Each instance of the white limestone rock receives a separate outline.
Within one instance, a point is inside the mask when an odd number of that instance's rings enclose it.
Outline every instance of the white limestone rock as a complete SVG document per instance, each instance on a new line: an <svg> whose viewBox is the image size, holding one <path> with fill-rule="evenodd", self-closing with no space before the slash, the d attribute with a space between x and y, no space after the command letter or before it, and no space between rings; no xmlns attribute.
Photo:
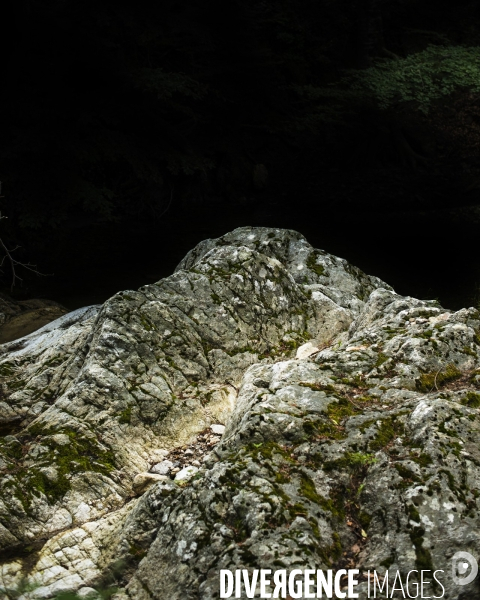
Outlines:
<svg viewBox="0 0 480 600"><path fill-rule="evenodd" d="M119 580L119 600L179 600L188 597L210 600L218 596L218 570L255 566L276 570L280 556L283 568L330 568L344 554L362 571L384 564L405 573L423 565L445 570L443 583L450 600L477 598L474 585L459 591L451 579L450 558L457 549L480 555L480 451L480 314L473 308L452 312L432 302L397 295L386 283L321 250L316 250L297 232L263 228L241 228L216 240L203 241L184 258L175 274L153 285L115 295L102 306L74 311L31 335L0 347L1 425L18 428L0 440L0 549L4 550L0 587L24 591L22 599L52 598L60 592L100 588L115 573ZM176 481L149 468L166 463L169 451L189 446L195 458L195 435L211 427L211 452L195 466L171 469ZM32 544L39 544L38 556L23 553Z"/></svg>
<svg viewBox="0 0 480 600"><path fill-rule="evenodd" d="M172 462L168 460L165 460L161 462L156 464L151 468L151 472L155 474L162 475L168 475L171 470L174 466Z"/></svg>
<svg viewBox="0 0 480 600"><path fill-rule="evenodd" d="M220 424L212 424L210 427L211 431L216 435L220 435L221 436L224 434L225 430L225 426Z"/></svg>
<svg viewBox="0 0 480 600"><path fill-rule="evenodd" d="M77 592L77 596L83 600L94 600L101 597L100 596L99 592L95 589L90 587L82 587L84 588L80 588Z"/></svg>
<svg viewBox="0 0 480 600"><path fill-rule="evenodd" d="M185 467L175 474L175 482L185 482L189 480L198 472L198 468L192 465Z"/></svg>
<svg viewBox="0 0 480 600"><path fill-rule="evenodd" d="M296 352L296 358L299 360L304 360L313 354L319 351L319 347L315 345L310 342L307 342L298 348Z"/></svg>

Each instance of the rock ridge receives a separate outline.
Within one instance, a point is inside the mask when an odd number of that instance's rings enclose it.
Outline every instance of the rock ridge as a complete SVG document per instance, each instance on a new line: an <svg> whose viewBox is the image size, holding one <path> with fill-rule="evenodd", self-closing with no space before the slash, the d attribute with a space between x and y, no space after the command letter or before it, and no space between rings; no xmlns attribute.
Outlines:
<svg viewBox="0 0 480 600"><path fill-rule="evenodd" d="M480 316L476 308L448 311L435 302L400 296L386 283L323 251L312 248L301 234L287 230L245 227L199 245L188 253L171 276L138 290L118 293L102 306L87 307L63 316L26 337L0 346L0 597L51 598L66 590L84 596L115 587L116 599L218 599L218 570L246 568L293 569L358 568L361 572L360 598L367 598L365 571L444 570L442 582L450 599L467 600L480 597L477 582L461 587L453 581L449 560L459 550L480 556L479 498Z"/></svg>

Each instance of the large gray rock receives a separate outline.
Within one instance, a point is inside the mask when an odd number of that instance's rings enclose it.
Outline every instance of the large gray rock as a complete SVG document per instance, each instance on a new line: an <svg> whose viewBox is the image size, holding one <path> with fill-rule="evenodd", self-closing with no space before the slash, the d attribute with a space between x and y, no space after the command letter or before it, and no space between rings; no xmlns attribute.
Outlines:
<svg viewBox="0 0 480 600"><path fill-rule="evenodd" d="M216 240L204 241L187 255L173 276L134 292L119 293L102 306L79 310L14 343L1 346L0 373L2 377L0 460L1 473L0 510L1 584L4 589L22 591L24 598L50 598L62 591L119 586L118 599L218 599L219 570L246 568L355 568L379 572L441 569L449 599L466 600L480 597L476 583L461 587L452 580L450 558L459 550L480 556L480 456L478 448L480 392L480 314L473 308L451 313L432 302L398 296L388 285L339 259L313 248L295 231L241 228ZM213 451L190 469L195 476L176 480L146 473L153 465L182 456L174 476L200 455L200 441ZM222 438L212 436L211 424L226 424ZM366 581L361 582L360 598L366 598Z"/></svg>

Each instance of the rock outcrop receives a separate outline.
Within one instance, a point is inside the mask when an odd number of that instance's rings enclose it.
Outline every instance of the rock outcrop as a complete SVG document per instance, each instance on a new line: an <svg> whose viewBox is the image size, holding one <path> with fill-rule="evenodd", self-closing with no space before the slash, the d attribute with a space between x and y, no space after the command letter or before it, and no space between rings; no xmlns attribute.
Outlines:
<svg viewBox="0 0 480 600"><path fill-rule="evenodd" d="M36 299L16 301L4 294L0 294L0 343L2 344L19 338L29 334L34 331L60 317L68 313L67 309L61 305L53 301L42 299Z"/></svg>
<svg viewBox="0 0 480 600"><path fill-rule="evenodd" d="M193 248L171 277L138 290L119 293L103 305L78 310L17 341L1 345L0 450L0 597L52 598L62 591L73 591L84 597L114 585L118 600L218 599L219 569L360 569L360 598L367 598L366 571L443 570L442 583L450 600L479 598L477 582L459 587L452 578L451 558L458 550L480 556L480 449L480 315L475 308L447 311L434 302L399 296L390 286L336 257L312 248L299 233L284 230L243 228Z"/></svg>

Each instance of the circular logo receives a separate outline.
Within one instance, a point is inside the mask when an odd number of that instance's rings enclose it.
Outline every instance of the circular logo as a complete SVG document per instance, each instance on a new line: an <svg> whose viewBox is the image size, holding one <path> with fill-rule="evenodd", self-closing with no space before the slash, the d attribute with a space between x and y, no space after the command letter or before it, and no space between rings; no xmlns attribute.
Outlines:
<svg viewBox="0 0 480 600"><path fill-rule="evenodd" d="M469 552L457 552L452 558L452 576L454 583L460 586L464 586L472 582L477 577L478 571L478 565L476 560Z"/></svg>

